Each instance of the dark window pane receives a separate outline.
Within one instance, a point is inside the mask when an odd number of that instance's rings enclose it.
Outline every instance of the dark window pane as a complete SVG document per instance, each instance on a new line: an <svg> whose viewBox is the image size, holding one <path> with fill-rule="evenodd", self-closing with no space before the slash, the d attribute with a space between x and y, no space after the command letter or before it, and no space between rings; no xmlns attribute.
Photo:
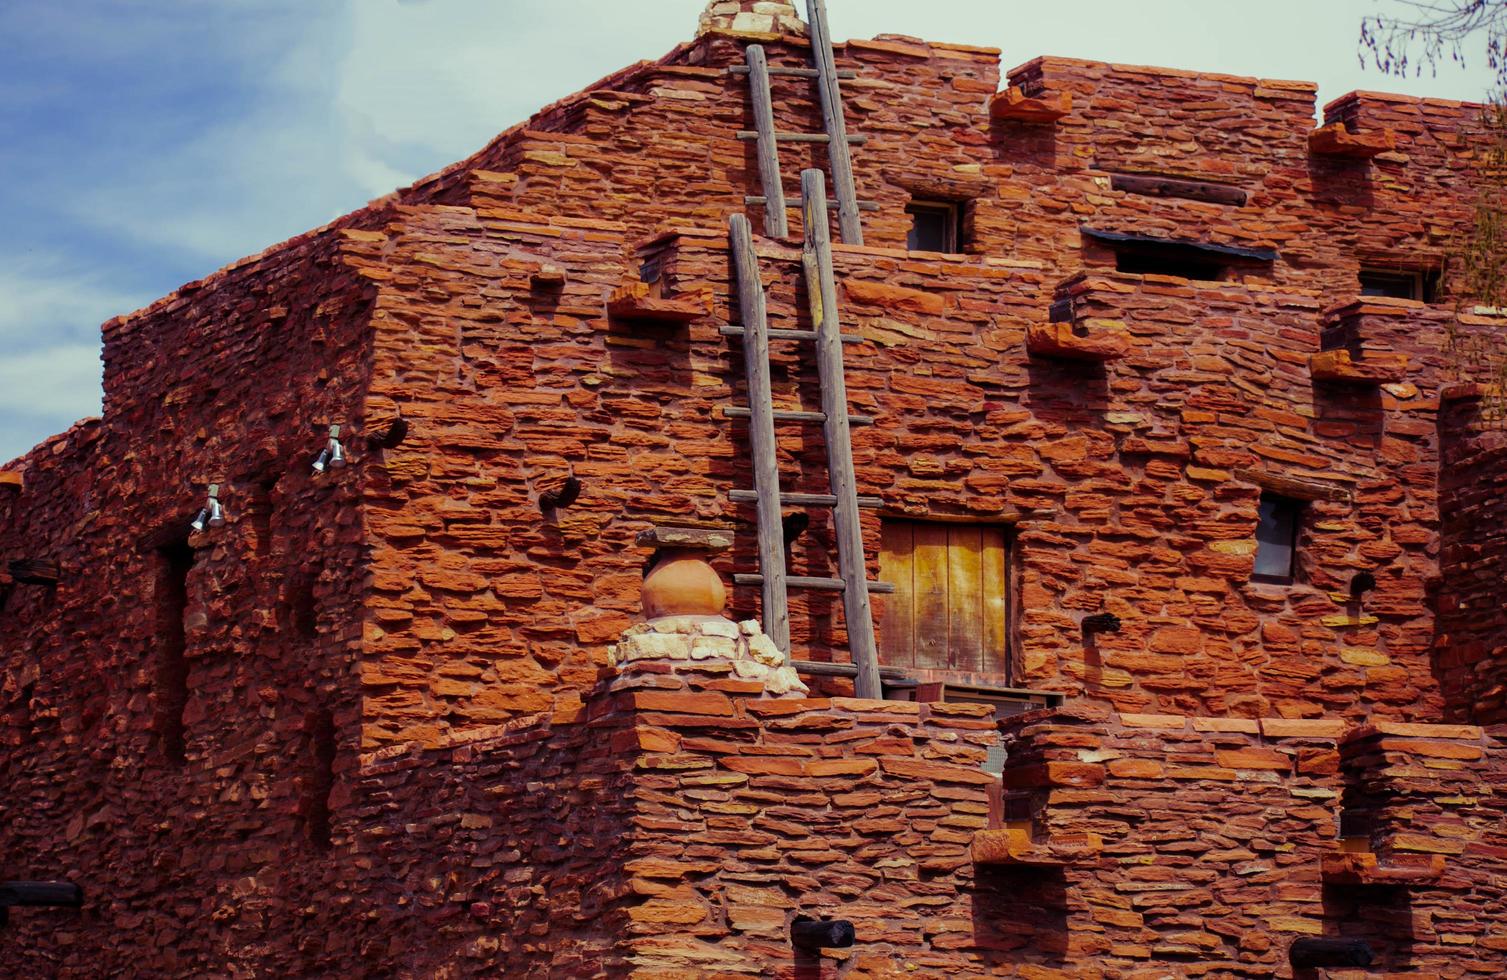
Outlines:
<svg viewBox="0 0 1507 980"><path fill-rule="evenodd" d="M1192 280L1218 281L1222 278L1223 268L1216 263L1191 259L1183 255L1149 250L1144 251L1125 249L1116 252L1116 269L1120 272L1143 275L1148 274L1174 276Z"/></svg>
<svg viewBox="0 0 1507 980"><path fill-rule="evenodd" d="M909 250L954 253L959 250L956 231L957 225L957 209L955 205L941 204L916 204L906 209L912 220L912 226L908 236L907 246Z"/></svg>
<svg viewBox="0 0 1507 980"><path fill-rule="evenodd" d="M1400 273L1371 270L1362 270L1360 274L1361 296L1377 296L1417 300L1422 300L1422 275L1415 273Z"/></svg>
<svg viewBox="0 0 1507 980"><path fill-rule="evenodd" d="M1254 574L1263 579L1288 581L1292 579L1298 522L1299 505L1294 501L1265 494L1260 501L1257 534L1257 549Z"/></svg>

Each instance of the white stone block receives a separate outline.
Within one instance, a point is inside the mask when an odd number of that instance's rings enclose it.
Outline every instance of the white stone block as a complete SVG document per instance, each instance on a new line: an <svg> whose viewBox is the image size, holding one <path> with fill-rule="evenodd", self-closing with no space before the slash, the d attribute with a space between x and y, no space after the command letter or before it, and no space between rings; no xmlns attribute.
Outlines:
<svg viewBox="0 0 1507 980"><path fill-rule="evenodd" d="M739 627L731 621L723 619L706 620L700 624L700 631L702 635L707 636L723 637L736 639L739 635Z"/></svg>
<svg viewBox="0 0 1507 980"><path fill-rule="evenodd" d="M767 635L759 634L749 637L748 642L749 652L756 661L774 667L783 665L785 660L784 656Z"/></svg>
<svg viewBox="0 0 1507 980"><path fill-rule="evenodd" d="M737 642L733 639L721 636L702 636L691 639L690 648L690 657L695 660L716 659L732 660L737 658Z"/></svg>
<svg viewBox="0 0 1507 980"><path fill-rule="evenodd" d="M778 696L793 692L804 695L809 693L809 689L800 679L796 671L790 667L780 667L770 672L765 682L766 691L772 695Z"/></svg>
<svg viewBox="0 0 1507 980"><path fill-rule="evenodd" d="M741 678L764 680L770 675L769 668L756 662L743 660L733 662L733 672Z"/></svg>

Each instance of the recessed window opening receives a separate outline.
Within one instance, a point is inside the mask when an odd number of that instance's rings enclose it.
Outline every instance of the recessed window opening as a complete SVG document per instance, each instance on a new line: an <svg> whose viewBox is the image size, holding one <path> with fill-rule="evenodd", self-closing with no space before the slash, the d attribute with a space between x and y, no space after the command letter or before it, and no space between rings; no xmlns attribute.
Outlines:
<svg viewBox="0 0 1507 980"><path fill-rule="evenodd" d="M294 576L289 583L287 601L289 622L295 634L301 638L313 639L318 637L318 611L315 593L316 575L311 572Z"/></svg>
<svg viewBox="0 0 1507 980"><path fill-rule="evenodd" d="M267 556L271 552L272 538L272 494L276 485L276 480L266 479L257 483L252 492L251 498L246 507L246 513L249 518L254 539L253 544L254 554L259 557Z"/></svg>
<svg viewBox="0 0 1507 980"><path fill-rule="evenodd" d="M332 712L322 708L307 719L306 728L309 737L307 771L304 786L303 810L307 838L317 850L325 851L331 848L331 820L330 797L334 779L333 766L336 754L336 733Z"/></svg>
<svg viewBox="0 0 1507 980"><path fill-rule="evenodd" d="M1419 270L1407 271L1362 268L1359 273L1361 296L1389 297L1431 303L1436 300L1438 275Z"/></svg>
<svg viewBox="0 0 1507 980"><path fill-rule="evenodd" d="M880 633L880 660L887 665L1008 675L1008 566L1007 530L999 526L886 519L882 526L881 579L895 584L895 594L885 597Z"/></svg>
<svg viewBox="0 0 1507 980"><path fill-rule="evenodd" d="M184 714L188 699L188 673L185 618L188 602L187 579L195 561L195 552L183 537L156 550L155 627L158 649L154 681L155 705L155 738L163 758L172 764L181 765L186 761Z"/></svg>
<svg viewBox="0 0 1507 980"><path fill-rule="evenodd" d="M1219 281L1226 278L1227 267L1198 255L1171 248L1135 247L1116 249L1116 270L1123 273L1145 275L1149 274L1171 276L1192 280Z"/></svg>
<svg viewBox="0 0 1507 980"><path fill-rule="evenodd" d="M1289 584L1294 581L1296 565L1298 533L1301 523L1303 502L1263 492L1258 511L1257 544L1253 580L1276 584Z"/></svg>
<svg viewBox="0 0 1507 980"><path fill-rule="evenodd" d="M911 228L908 235L907 248L912 251L925 251L954 254L962 252L961 230L962 206L955 202L929 201L915 200L905 209L911 220Z"/></svg>

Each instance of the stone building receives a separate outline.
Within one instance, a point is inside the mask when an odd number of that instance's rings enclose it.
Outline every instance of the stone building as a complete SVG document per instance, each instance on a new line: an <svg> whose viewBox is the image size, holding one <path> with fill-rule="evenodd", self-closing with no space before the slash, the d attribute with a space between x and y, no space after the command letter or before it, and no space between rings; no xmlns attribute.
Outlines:
<svg viewBox="0 0 1507 980"><path fill-rule="evenodd" d="M1456 977L1507 973L1507 439L1490 424L1493 390L1458 351L1499 344L1500 317L1459 301L1445 255L1472 214L1479 106L1358 91L1316 110L1314 85L1042 56L1001 76L999 50L886 35L832 45L857 197L834 185L833 268L857 490L861 532L884 697L856 698L844 591L789 589L787 652L764 632L753 464L732 218L747 214L772 331L813 331L795 189L804 169L831 174L832 139L761 141L750 44L767 54L774 131L822 135L823 38L784 3L718 0L687 43L555 103L453 167L104 324L104 412L41 445L0 474L0 879L71 879L85 890L81 910L15 909L0 938L9 976L1298 976L1293 944L1321 938L1365 943L1377 971ZM703 544L729 595L727 615L640 603L648 559ZM840 564L832 508L785 506L788 575L831 583ZM829 493L828 445L809 416L780 417L775 455L787 495ZM809 343L775 334L767 372L776 409L816 412L821 388ZM797 916L852 923L854 945L813 951L791 943ZM759 166L773 144L792 221L774 219Z"/></svg>

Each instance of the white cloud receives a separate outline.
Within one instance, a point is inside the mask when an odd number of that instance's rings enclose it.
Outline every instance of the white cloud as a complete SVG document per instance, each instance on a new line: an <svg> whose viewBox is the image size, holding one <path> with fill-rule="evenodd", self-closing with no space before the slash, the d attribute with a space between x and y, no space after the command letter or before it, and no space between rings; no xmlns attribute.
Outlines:
<svg viewBox="0 0 1507 980"><path fill-rule="evenodd" d="M25 353L8 355L0 364L0 413L47 416L67 419L69 423L85 416L98 414L101 402L101 353L99 344L74 343L44 348Z"/></svg>
<svg viewBox="0 0 1507 980"><path fill-rule="evenodd" d="M101 365L99 344L72 343L38 349L24 353L9 353L0 360L0 464L24 454L48 435L63 431L80 418L99 415L101 404Z"/></svg>
<svg viewBox="0 0 1507 980"><path fill-rule="evenodd" d="M149 302L152 297L117 288L107 283L102 273L89 269L72 270L61 256L8 256L0 268L0 344L4 344L8 352L23 348L44 347L63 338L80 341L98 337L100 324L113 316L133 311Z"/></svg>

